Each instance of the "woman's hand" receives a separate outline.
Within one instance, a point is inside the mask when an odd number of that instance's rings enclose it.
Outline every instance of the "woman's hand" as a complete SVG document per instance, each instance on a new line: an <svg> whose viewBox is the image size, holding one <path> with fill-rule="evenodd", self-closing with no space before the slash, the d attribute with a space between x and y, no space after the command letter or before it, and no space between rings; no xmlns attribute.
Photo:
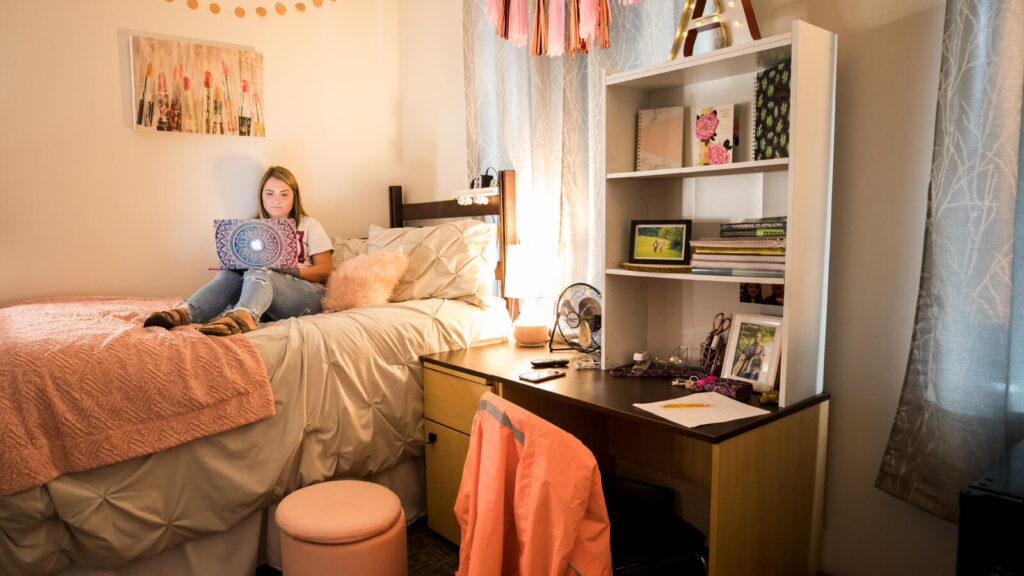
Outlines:
<svg viewBox="0 0 1024 576"><path fill-rule="evenodd" d="M332 251L325 251L311 256L312 266L299 269L302 278L307 281L322 284L326 282L332 270Z"/></svg>

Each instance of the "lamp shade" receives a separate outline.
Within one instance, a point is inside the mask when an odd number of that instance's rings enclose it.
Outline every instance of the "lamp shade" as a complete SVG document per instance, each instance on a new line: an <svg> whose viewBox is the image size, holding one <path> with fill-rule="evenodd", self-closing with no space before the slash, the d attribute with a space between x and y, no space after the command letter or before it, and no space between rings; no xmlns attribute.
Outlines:
<svg viewBox="0 0 1024 576"><path fill-rule="evenodd" d="M558 293L557 280L560 276L557 252L553 250L543 250L534 246L518 244L507 246L505 268L505 297L520 299L522 304L519 315L513 325L513 336L519 344L525 346L539 346L547 343L553 316L550 307L542 305L541 299L555 297Z"/></svg>
<svg viewBox="0 0 1024 576"><path fill-rule="evenodd" d="M539 247L521 244L507 246L506 251L504 296L508 298L550 298L558 295L558 289L557 280L560 275L557 254L554 250L544 250Z"/></svg>

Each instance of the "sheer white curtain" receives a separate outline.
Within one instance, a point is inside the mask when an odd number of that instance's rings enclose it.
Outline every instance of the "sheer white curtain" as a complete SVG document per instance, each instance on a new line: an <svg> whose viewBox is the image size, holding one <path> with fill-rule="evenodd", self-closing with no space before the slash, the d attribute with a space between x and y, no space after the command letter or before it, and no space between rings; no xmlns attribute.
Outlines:
<svg viewBox="0 0 1024 576"><path fill-rule="evenodd" d="M1024 436L1024 229L1024 132L1022 128L1022 101L1024 97L1024 5L1018 0L970 0L947 3L923 263L913 340L900 403L875 485L944 519L958 520L958 490L981 474Z"/></svg>
<svg viewBox="0 0 1024 576"><path fill-rule="evenodd" d="M520 47L498 37L485 16L486 0L464 0L464 27L469 175L480 174L489 167L516 169L518 232L521 242L558 252L563 265L561 285L582 281L601 287L603 279L603 160L603 86L605 70L622 71L650 65L667 59L683 4L683 0L644 0L628 7L611 0L611 47L605 50L591 46L590 55L530 56L527 45ZM532 22L533 2L529 2Z"/></svg>

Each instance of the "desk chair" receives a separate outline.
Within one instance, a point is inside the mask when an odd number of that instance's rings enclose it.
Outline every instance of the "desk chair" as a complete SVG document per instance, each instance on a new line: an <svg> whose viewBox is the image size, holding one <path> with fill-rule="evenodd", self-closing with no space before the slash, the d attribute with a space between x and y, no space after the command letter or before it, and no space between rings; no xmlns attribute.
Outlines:
<svg viewBox="0 0 1024 576"><path fill-rule="evenodd" d="M556 576L609 576L612 572L609 520L601 485L601 476L592 453L575 437L521 408L487 391L481 398L472 426L469 449L455 506L455 513L462 530L458 576L517 574Z"/></svg>

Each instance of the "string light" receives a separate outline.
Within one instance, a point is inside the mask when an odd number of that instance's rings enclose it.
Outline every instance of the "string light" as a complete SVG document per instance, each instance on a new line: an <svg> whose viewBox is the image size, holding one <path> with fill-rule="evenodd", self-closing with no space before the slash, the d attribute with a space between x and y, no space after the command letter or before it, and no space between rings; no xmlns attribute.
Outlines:
<svg viewBox="0 0 1024 576"><path fill-rule="evenodd" d="M279 15L285 15L288 10L288 6L283 2L272 2L269 9L261 5L253 7L248 7L241 5L237 5L230 9L226 6L224 6L225 13L230 13L241 19L246 17L248 14L253 13L262 18L266 16L271 10ZM223 1L219 3L215 2L203 3L207 8L211 14L217 15L222 12L222 4L232 4L235 2L225 2ZM199 0L186 0L180 3L192 10L198 10L201 4ZM292 5L297 12L304 12L308 5L304 2L296 2ZM313 6L319 8L323 6L324 0L310 0ZM176 2L174 0L163 0L168 4ZM335 2L338 0L329 0Z"/></svg>

